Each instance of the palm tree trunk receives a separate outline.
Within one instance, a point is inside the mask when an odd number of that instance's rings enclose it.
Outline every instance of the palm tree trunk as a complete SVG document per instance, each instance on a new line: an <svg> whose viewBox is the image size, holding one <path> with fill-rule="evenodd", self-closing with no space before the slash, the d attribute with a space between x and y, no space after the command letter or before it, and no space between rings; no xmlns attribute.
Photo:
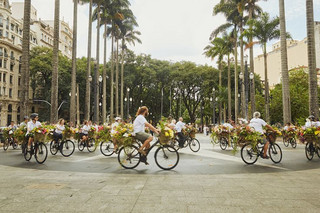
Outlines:
<svg viewBox="0 0 320 213"><path fill-rule="evenodd" d="M114 37L115 36L111 35L111 66L110 83L110 117L112 123L114 119Z"/></svg>
<svg viewBox="0 0 320 213"><path fill-rule="evenodd" d="M223 107L224 111L223 109L224 113L224 122L226 122L226 104L224 102L224 109Z"/></svg>
<svg viewBox="0 0 320 213"><path fill-rule="evenodd" d="M313 1L314 0L306 0L306 6L307 26L308 56L309 78L309 113L313 115L318 119L319 113L317 87L317 79L316 62L315 43L314 22Z"/></svg>
<svg viewBox="0 0 320 213"><path fill-rule="evenodd" d="M232 109L231 96L231 76L230 61L230 55L228 55L228 60L227 58L228 62L228 119L230 119L231 121L232 117L231 113Z"/></svg>
<svg viewBox="0 0 320 213"><path fill-rule="evenodd" d="M74 124L75 124L76 118L76 76L76 69L77 43L77 16L78 0L74 0L74 8L73 27L73 36L72 55L72 64L71 83L71 89L70 108L70 121ZM80 125L78 122L77 125Z"/></svg>
<svg viewBox="0 0 320 213"><path fill-rule="evenodd" d="M96 67L94 71L94 122L99 123L99 89L98 91L99 85L99 61L100 43L100 3L98 3L97 12L97 38L96 57Z"/></svg>
<svg viewBox="0 0 320 213"><path fill-rule="evenodd" d="M88 34L88 42L87 59L87 63L86 82L86 87L85 106L85 120L89 120L90 118L90 95L91 89L90 85L91 67L91 53L92 35L92 0L90 0L89 11L89 15Z"/></svg>
<svg viewBox="0 0 320 213"><path fill-rule="evenodd" d="M30 22L31 4L31 0L25 0L24 9L23 31L22 52L21 71L22 87L21 108L21 118L28 115L29 113L29 79L30 72L29 67L30 57L29 53L30 47Z"/></svg>
<svg viewBox="0 0 320 213"><path fill-rule="evenodd" d="M59 22L60 4L60 0L55 0L55 4L54 25L54 35L53 56L53 63L52 61L53 67L52 75L51 96L51 114L50 119L51 123L56 123L58 120L58 70L58 63L59 43Z"/></svg>
<svg viewBox="0 0 320 213"><path fill-rule="evenodd" d="M238 71L237 67L238 65L237 48L237 32L236 27L235 25L234 33L235 45L234 49L235 63L234 67L235 73L235 77L234 75L235 81L235 122L237 122L238 114Z"/></svg>
<svg viewBox="0 0 320 213"><path fill-rule="evenodd" d="M247 117L250 119L255 111L255 83L254 78L252 81L250 94L251 106L251 115ZM251 45L250 50L250 70L254 75L254 58L253 45ZM251 20L253 17L253 7L251 7L249 11L249 19ZM251 37L249 37L249 43L252 44L253 40L253 38ZM249 28L252 29L252 25L250 25Z"/></svg>
<svg viewBox="0 0 320 213"><path fill-rule="evenodd" d="M287 36L286 32L285 13L285 9L284 0L279 0L280 27L281 47L281 65L282 81L282 85L283 105L283 120L284 124L291 122L291 107L290 100L289 81L288 66L287 49L287 45L286 40Z"/></svg>
<svg viewBox="0 0 320 213"><path fill-rule="evenodd" d="M124 46L124 39L122 39L122 46L121 63L121 90L120 88L121 98L120 102L121 108L121 117L124 118L124 106L123 102L124 98L124 56L125 52L123 51L125 51ZM127 101L129 101L128 99Z"/></svg>
<svg viewBox="0 0 320 213"><path fill-rule="evenodd" d="M219 95L221 95L222 83L222 63L220 59L219 64ZM223 123L222 122L222 104L220 100L219 102L219 124Z"/></svg>
<svg viewBox="0 0 320 213"><path fill-rule="evenodd" d="M107 67L107 26L105 22L104 26L105 30L104 35L104 59L103 74L103 78L102 84L103 82L103 89L102 87L103 92L102 97L102 122L103 124L106 123L106 114L107 116L106 109L106 98L107 80L107 76L106 71Z"/></svg>
<svg viewBox="0 0 320 213"><path fill-rule="evenodd" d="M116 89L115 93L116 99L115 107L116 111L116 116L119 116L119 41L120 40L116 39L116 77L115 81Z"/></svg>
<svg viewBox="0 0 320 213"><path fill-rule="evenodd" d="M265 74L265 118L267 123L271 122L270 121L269 114L269 87L268 80L267 63L267 57L266 44L264 44L263 55L264 53L264 66L265 70L264 68Z"/></svg>

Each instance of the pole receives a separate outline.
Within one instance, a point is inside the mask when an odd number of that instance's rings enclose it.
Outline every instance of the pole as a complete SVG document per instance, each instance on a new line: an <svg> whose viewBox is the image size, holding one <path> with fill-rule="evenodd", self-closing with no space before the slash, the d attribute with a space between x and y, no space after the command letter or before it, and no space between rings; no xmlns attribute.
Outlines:
<svg viewBox="0 0 320 213"><path fill-rule="evenodd" d="M130 115L129 110L129 106L130 102L129 97L129 92L127 89L127 118L129 118L129 113Z"/></svg>
<svg viewBox="0 0 320 213"><path fill-rule="evenodd" d="M171 92L172 89L170 85L170 117L172 114L172 92L171 94L172 90Z"/></svg>
<svg viewBox="0 0 320 213"><path fill-rule="evenodd" d="M80 111L79 96L80 96L79 93L79 84L77 84L77 89L76 87L77 91L76 93L77 103L77 124L80 125Z"/></svg>
<svg viewBox="0 0 320 213"><path fill-rule="evenodd" d="M161 117L162 119L163 111L163 88L162 86L161 93Z"/></svg>
<svg viewBox="0 0 320 213"><path fill-rule="evenodd" d="M215 90L213 90L213 125L215 125L215 97L216 99L215 94Z"/></svg>
<svg viewBox="0 0 320 213"><path fill-rule="evenodd" d="M98 88L97 79L98 78L97 75L98 75L97 70L97 63L95 60L94 69L94 82L93 80L94 84L94 107L93 105L94 111L94 115L93 120L94 122L98 122L98 107L99 103L98 103L99 101L97 96L98 96L97 92L98 94L97 86Z"/></svg>
<svg viewBox="0 0 320 213"><path fill-rule="evenodd" d="M249 89L249 83L248 85L249 81L248 66L247 60L245 60L245 71L244 80L245 84L244 82L245 88L245 119L248 120L248 105Z"/></svg>

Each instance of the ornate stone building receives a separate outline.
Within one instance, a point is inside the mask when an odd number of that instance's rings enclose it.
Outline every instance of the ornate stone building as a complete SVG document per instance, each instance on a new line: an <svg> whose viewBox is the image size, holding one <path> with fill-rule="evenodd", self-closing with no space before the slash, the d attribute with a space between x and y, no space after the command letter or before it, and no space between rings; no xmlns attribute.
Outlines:
<svg viewBox="0 0 320 213"><path fill-rule="evenodd" d="M16 123L21 121L20 112L21 74L22 35L23 33L23 13L24 3L14 3L10 5L8 0L0 0L0 126L5 126L12 120L16 122ZM37 46L48 47L53 48L53 21L43 21L37 18L37 10L32 6L31 15L31 20L32 22L30 34L30 48ZM60 37L59 48L62 54L63 54L70 58L72 53L72 31L67 23L60 21ZM30 113L38 111L38 105L30 106ZM33 99L32 89L30 87L29 94L30 99Z"/></svg>

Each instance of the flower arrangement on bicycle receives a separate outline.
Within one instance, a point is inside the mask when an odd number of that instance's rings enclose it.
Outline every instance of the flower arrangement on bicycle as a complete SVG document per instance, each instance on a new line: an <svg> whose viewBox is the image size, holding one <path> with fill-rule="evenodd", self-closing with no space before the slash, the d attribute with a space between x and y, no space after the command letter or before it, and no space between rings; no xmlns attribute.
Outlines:
<svg viewBox="0 0 320 213"><path fill-rule="evenodd" d="M162 119L159 123L158 128L159 130L160 128L160 143L163 144L168 144L170 140L174 138L174 132L173 130L169 128L169 122L168 124L167 119L163 118Z"/></svg>
<svg viewBox="0 0 320 213"><path fill-rule="evenodd" d="M124 146L128 146L133 144L135 140L134 139L132 136L133 130L133 125L131 124L126 124L120 123L115 129L115 130L111 135L116 141L118 144L119 145Z"/></svg>

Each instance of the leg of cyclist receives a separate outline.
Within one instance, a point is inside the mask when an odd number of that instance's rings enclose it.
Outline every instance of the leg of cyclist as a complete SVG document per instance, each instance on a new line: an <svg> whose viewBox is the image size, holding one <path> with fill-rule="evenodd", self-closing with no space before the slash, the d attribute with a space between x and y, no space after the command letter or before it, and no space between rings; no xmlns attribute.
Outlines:
<svg viewBox="0 0 320 213"><path fill-rule="evenodd" d="M263 158L269 158L267 156L267 152L269 145L269 141L265 141L264 149L263 154ZM265 139L264 138L264 140L265 140Z"/></svg>
<svg viewBox="0 0 320 213"><path fill-rule="evenodd" d="M178 132L179 143L179 147L182 148L183 148L183 145L185 141L185 138L182 132Z"/></svg>

